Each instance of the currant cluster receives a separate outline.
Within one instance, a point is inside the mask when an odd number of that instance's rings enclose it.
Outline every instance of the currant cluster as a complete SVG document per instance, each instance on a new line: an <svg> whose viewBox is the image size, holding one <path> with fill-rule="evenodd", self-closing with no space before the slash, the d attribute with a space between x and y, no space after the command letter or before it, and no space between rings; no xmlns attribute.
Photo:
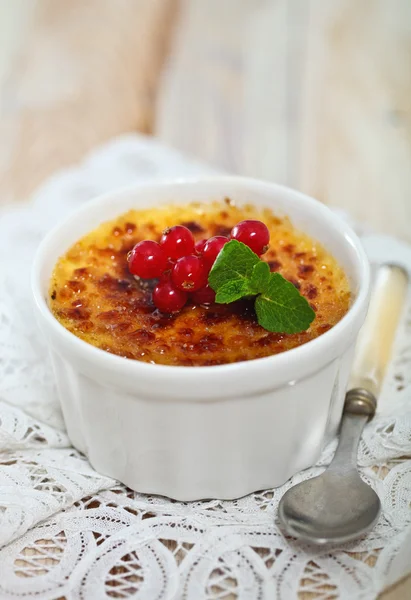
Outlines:
<svg viewBox="0 0 411 600"><path fill-rule="evenodd" d="M195 304L212 304L215 299L215 293L208 284L208 275L218 255L225 244L231 239L235 239L249 246L256 254L261 255L267 250L269 241L269 231L264 223L254 220L246 220L237 224L231 231L230 237L216 236L201 240L196 243L192 234L188 228L178 225L169 228L164 231L159 243L149 240L142 241L136 244L128 256L129 269L132 274L144 279L160 279L153 290L153 302L160 311L166 313L172 313L181 310L190 296Z"/></svg>

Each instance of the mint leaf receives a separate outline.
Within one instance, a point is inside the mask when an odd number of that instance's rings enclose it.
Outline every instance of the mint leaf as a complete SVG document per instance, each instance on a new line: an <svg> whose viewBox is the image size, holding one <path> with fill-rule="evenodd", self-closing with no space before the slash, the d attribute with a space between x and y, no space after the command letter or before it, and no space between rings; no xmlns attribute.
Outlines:
<svg viewBox="0 0 411 600"><path fill-rule="evenodd" d="M270 332L298 333L307 329L315 317L315 313L308 302L291 283L284 278L278 273L271 273L267 284L262 292L256 299L255 304L255 308L259 324Z"/></svg>
<svg viewBox="0 0 411 600"><path fill-rule="evenodd" d="M252 289L254 294L257 294L265 290L269 282L270 276L270 269L268 264L261 260L256 264L255 264L252 271L251 278L249 284L250 289Z"/></svg>
<svg viewBox="0 0 411 600"><path fill-rule="evenodd" d="M230 303L243 297L252 294L249 288L247 279L236 279L227 282L220 287L216 293L216 297L215 301L218 303Z"/></svg>
<svg viewBox="0 0 411 600"><path fill-rule="evenodd" d="M307 329L315 317L315 313L308 302L291 283L278 273L270 273L269 265L263 261L244 244L235 240L231 240L223 248L219 254L209 274L208 280L211 287L216 293L216 303L230 303L247 296L256 296L255 307L258 323L268 331L291 334L298 333Z"/></svg>
<svg viewBox="0 0 411 600"><path fill-rule="evenodd" d="M251 291L250 282L254 266L260 262L259 258L249 247L242 243L235 240L230 240L221 250L209 274L208 280L211 287L216 293L216 301L219 303L228 303L233 302L247 295L257 293Z"/></svg>

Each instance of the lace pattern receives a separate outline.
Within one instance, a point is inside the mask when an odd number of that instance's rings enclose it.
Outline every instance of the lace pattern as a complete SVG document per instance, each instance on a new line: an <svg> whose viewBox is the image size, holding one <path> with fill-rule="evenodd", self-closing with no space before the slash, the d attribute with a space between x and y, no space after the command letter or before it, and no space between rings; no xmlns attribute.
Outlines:
<svg viewBox="0 0 411 600"><path fill-rule="evenodd" d="M124 185L155 178L204 173L207 169L152 141L138 136L127 136L107 145L89 158L82 166L58 175L41 188L31 204L1 212L0 221L0 598L85 599L100 600L114 598L210 600L238 598L242 600L309 598L325 600L341 598L370 599L411 570L411 510L411 300L405 314L396 343L395 356L388 373L375 419L367 425L358 451L362 476L380 494L384 511L374 530L356 543L316 549L283 536L277 524L277 505L284 491L297 482L321 472L334 453L335 441L327 447L318 465L296 476L280 488L259 492L235 501L176 502L165 498L140 495L95 472L81 454L70 447L55 394L53 377L45 346L34 324L29 295L29 273L34 250L46 232L80 204L96 194Z"/></svg>

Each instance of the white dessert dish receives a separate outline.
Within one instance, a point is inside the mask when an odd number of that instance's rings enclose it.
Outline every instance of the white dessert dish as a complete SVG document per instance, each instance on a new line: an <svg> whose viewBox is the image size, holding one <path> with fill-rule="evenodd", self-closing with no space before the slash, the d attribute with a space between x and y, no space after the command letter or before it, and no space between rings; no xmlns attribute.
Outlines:
<svg viewBox="0 0 411 600"><path fill-rule="evenodd" d="M271 183L238 177L213 177L137 186L104 195L88 203L48 234L38 250L33 268L32 285L38 322L50 346L58 389L68 433L73 445L86 454L96 470L119 480L137 491L165 495L181 500L208 498L236 498L256 490L283 484L293 474L316 463L325 442L335 435L340 418L356 339L367 310L370 282L369 263L359 240L347 224L322 204L296 191ZM100 223L113 218L132 208L145 208L162 204L221 200L227 196L237 202L269 207L276 213L289 216L296 227L321 242L343 267L351 284L352 305L341 321L326 333L302 346L274 356L232 364L206 367L180 367L149 364L112 355L86 343L69 332L55 318L48 307L47 296L51 272L58 258L77 240Z"/></svg>

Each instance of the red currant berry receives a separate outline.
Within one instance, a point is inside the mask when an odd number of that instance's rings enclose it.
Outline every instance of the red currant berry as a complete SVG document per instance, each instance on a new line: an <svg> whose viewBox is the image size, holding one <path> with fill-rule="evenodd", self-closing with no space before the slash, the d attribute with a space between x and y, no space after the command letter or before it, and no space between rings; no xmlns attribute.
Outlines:
<svg viewBox="0 0 411 600"><path fill-rule="evenodd" d="M204 247L207 241L207 239L201 239L203 240L199 240L195 245L195 252L199 255L201 255L203 253Z"/></svg>
<svg viewBox="0 0 411 600"><path fill-rule="evenodd" d="M196 256L191 255L180 258L176 263L172 271L172 281L176 288L185 291L195 291L206 285L208 272L202 260Z"/></svg>
<svg viewBox="0 0 411 600"><path fill-rule="evenodd" d="M243 243L249 247L252 251L258 255L260 255L266 252L268 248L270 237L269 231L267 227L263 222L256 220L244 220L235 225L231 232L231 239L233 239Z"/></svg>
<svg viewBox="0 0 411 600"><path fill-rule="evenodd" d="M166 255L160 245L156 241L145 240L147 241L142 241L135 245L128 256L128 263L130 272L144 279L150 279L159 277L163 272L166 267L167 259Z"/></svg>
<svg viewBox="0 0 411 600"><path fill-rule="evenodd" d="M223 246L229 241L228 238L221 236L216 236L208 239L204 246L203 253L203 259L208 269L212 269L211 268Z"/></svg>
<svg viewBox="0 0 411 600"><path fill-rule="evenodd" d="M194 292L191 297L195 304L210 304L214 303L216 294L212 288L207 284L207 285Z"/></svg>
<svg viewBox="0 0 411 600"><path fill-rule="evenodd" d="M183 226L178 225L167 229L164 231L160 241L162 247L168 258L176 260L182 257L193 253L194 249L194 238L189 229Z"/></svg>
<svg viewBox="0 0 411 600"><path fill-rule="evenodd" d="M183 308L187 301L188 295L184 292L175 288L175 287L169 279L158 283L154 289L152 297L155 305L162 313L170 313L177 312Z"/></svg>

